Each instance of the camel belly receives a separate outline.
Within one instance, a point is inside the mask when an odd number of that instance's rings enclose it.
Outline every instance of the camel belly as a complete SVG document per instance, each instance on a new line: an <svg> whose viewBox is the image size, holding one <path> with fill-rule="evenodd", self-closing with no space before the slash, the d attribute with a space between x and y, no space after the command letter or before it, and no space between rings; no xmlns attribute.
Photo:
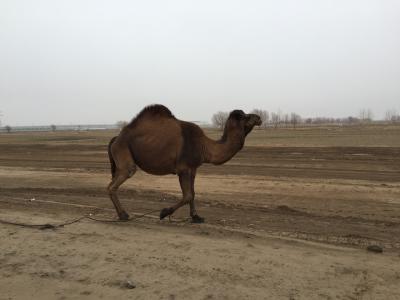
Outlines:
<svg viewBox="0 0 400 300"><path fill-rule="evenodd" d="M177 172L175 164L175 160L171 159L169 160L163 159L165 160L159 160L157 159L155 160L143 158L142 157L137 159L135 156L135 162L139 167L141 169L147 173L155 175L161 175L176 174Z"/></svg>
<svg viewBox="0 0 400 300"><path fill-rule="evenodd" d="M177 172L176 168L177 158L179 155L181 145L180 140L159 135L146 135L144 136L135 138L135 140L132 144L132 150L135 163L144 171L151 174L158 175L176 174Z"/></svg>

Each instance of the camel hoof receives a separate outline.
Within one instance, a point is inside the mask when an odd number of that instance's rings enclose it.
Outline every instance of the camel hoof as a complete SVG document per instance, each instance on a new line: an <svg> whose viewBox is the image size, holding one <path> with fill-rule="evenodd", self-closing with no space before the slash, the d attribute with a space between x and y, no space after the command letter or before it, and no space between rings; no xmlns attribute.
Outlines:
<svg viewBox="0 0 400 300"><path fill-rule="evenodd" d="M204 223L205 219L197 215L193 215L195 216L192 216L192 223L196 223L201 224L199 223Z"/></svg>
<svg viewBox="0 0 400 300"><path fill-rule="evenodd" d="M124 221L125 221L129 220L130 216L124 211L120 213L119 216L119 220Z"/></svg>
<svg viewBox="0 0 400 300"><path fill-rule="evenodd" d="M161 210L160 213L160 220L164 219L165 217L170 215L174 212L173 208L165 208Z"/></svg>

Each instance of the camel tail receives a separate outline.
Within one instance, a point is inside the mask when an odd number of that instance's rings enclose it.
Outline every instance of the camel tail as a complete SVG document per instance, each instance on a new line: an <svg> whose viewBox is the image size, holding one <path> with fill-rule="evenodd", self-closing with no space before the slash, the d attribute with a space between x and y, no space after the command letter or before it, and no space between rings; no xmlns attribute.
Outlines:
<svg viewBox="0 0 400 300"><path fill-rule="evenodd" d="M114 136L110 141L108 145L108 154L111 166L111 170L112 178L114 178L116 170L116 166L113 156L112 158L111 147L112 145L117 137L118 136Z"/></svg>

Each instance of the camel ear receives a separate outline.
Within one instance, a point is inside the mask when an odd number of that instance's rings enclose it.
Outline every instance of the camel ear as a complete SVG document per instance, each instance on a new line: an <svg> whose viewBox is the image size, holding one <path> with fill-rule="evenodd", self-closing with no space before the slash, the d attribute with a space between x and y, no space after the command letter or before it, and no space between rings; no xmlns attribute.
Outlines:
<svg viewBox="0 0 400 300"><path fill-rule="evenodd" d="M245 115L243 111L241 110L235 110L231 112L230 117L231 118L236 119L234 120L240 121Z"/></svg>

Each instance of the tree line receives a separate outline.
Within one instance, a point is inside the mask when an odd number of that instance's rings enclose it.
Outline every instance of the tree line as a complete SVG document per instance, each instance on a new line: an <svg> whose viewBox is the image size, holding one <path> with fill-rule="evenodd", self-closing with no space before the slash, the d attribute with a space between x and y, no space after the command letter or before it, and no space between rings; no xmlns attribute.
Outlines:
<svg viewBox="0 0 400 300"><path fill-rule="evenodd" d="M262 123L261 127L266 128L291 127L295 128L300 125L320 125L324 124L341 125L349 125L362 124L374 122L373 112L369 109L361 109L357 117L353 116L343 118L315 117L311 118L309 117L305 118L294 112L289 113L285 113L281 111L271 112L261 109L254 109L250 112L260 116ZM222 130L229 115L228 112L219 111L213 115L211 120L213 126ZM386 110L384 121L391 123L400 123L400 114L394 109Z"/></svg>
<svg viewBox="0 0 400 300"><path fill-rule="evenodd" d="M342 118L319 117L305 118L294 112L288 113L284 113L279 110L276 112L271 112L261 109L254 109L250 112L260 116L262 123L261 127L266 128L291 127L295 128L300 125L321 125L325 124L330 125L352 125L370 123L375 121L374 119L372 110L368 109L361 109L357 117L353 116ZM213 126L222 130L230 113L228 112L219 111L213 115L211 120ZM385 112L384 119L385 123L400 123L400 113L395 109L390 109ZM9 133L14 130L11 126L7 125L1 128L1 121L0 124L0 131L5 131ZM117 121L116 126L121 129L129 123L125 121ZM48 127L54 132L58 129L56 125L52 124ZM2 115L0 110L0 112L0 118ZM376 120L380 122L383 120Z"/></svg>

